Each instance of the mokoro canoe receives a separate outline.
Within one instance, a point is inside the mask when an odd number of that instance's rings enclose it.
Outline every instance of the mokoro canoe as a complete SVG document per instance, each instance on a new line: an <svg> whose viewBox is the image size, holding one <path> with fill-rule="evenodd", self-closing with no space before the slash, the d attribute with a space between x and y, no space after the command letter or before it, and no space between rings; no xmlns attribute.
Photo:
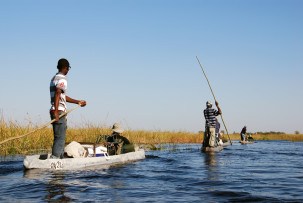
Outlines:
<svg viewBox="0 0 303 203"><path fill-rule="evenodd" d="M203 147L202 145L201 150L203 152L213 152L222 151L223 150L223 146L211 147Z"/></svg>
<svg viewBox="0 0 303 203"><path fill-rule="evenodd" d="M26 156L23 163L25 169L53 169L58 170L75 169L99 165L104 165L122 163L143 159L145 158L145 152L142 148L137 151L118 155L106 156L96 157L74 158L54 159L50 159L50 154L40 155L36 155Z"/></svg>
<svg viewBox="0 0 303 203"><path fill-rule="evenodd" d="M255 142L247 141L238 141L242 144L250 144Z"/></svg>
<svg viewBox="0 0 303 203"><path fill-rule="evenodd" d="M223 143L223 147L231 145L231 144L228 140L228 142Z"/></svg>

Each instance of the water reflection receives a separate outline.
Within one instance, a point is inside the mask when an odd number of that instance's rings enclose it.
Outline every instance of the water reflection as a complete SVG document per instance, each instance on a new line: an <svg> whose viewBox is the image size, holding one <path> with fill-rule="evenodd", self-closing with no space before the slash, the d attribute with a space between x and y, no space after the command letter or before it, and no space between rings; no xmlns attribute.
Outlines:
<svg viewBox="0 0 303 203"><path fill-rule="evenodd" d="M47 191L47 195L43 198L43 200L50 201L58 201L69 202L73 200L69 197L65 195L66 191L66 187L64 183L65 177L66 175L64 171L47 171L39 169L32 169L30 170L25 170L24 173L24 177L26 178L39 180L45 180L46 181L46 186L45 190ZM47 180L44 179L49 179Z"/></svg>
<svg viewBox="0 0 303 203"><path fill-rule="evenodd" d="M65 172L63 171L54 171L52 175L51 174L50 179L47 185L46 190L48 193L45 197L44 199L48 201L52 200L68 202L72 200L72 199L65 195L66 189L64 183L65 176Z"/></svg>
<svg viewBox="0 0 303 203"><path fill-rule="evenodd" d="M209 166L215 166L216 164L216 152L206 152L205 155L205 164Z"/></svg>
<svg viewBox="0 0 303 203"><path fill-rule="evenodd" d="M24 172L23 177L26 178L30 179L41 180L45 179L45 170L37 169L33 169L29 170L24 170Z"/></svg>
<svg viewBox="0 0 303 203"><path fill-rule="evenodd" d="M214 181L218 180L218 175L216 159L216 152L206 152L204 158L205 156L205 163L208 174L208 179Z"/></svg>

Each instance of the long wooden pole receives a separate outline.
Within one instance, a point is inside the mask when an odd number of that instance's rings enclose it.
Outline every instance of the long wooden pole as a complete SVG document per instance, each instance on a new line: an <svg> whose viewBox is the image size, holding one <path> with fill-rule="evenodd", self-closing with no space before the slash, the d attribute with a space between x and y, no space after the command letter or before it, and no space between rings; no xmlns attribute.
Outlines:
<svg viewBox="0 0 303 203"><path fill-rule="evenodd" d="M203 72L205 77L207 81L213 96L215 101L217 101L214 94L209 81L201 64L197 56L196 57L197 59ZM229 139L231 146L232 144L227 128L223 119L222 112L221 115L220 115L225 128Z"/></svg>
<svg viewBox="0 0 303 203"><path fill-rule="evenodd" d="M54 118L53 120L52 120L44 125L38 128L23 135L16 136L11 138L9 138L5 140L0 142L0 145L7 142L11 140L17 139L28 135L42 129L46 127L56 121L55 120ZM80 106L81 106L79 103L78 105L74 107L68 111L60 115L59 118L63 117L64 116Z"/></svg>

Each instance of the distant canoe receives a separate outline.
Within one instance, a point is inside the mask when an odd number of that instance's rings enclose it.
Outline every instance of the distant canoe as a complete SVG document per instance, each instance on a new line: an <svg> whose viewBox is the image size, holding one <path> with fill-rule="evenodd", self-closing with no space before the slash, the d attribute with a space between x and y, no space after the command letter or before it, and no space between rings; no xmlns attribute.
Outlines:
<svg viewBox="0 0 303 203"><path fill-rule="evenodd" d="M203 147L202 145L201 150L203 152L213 152L222 151L223 150L223 146L211 147Z"/></svg>
<svg viewBox="0 0 303 203"><path fill-rule="evenodd" d="M238 141L242 144L250 144L255 142L247 141Z"/></svg>
<svg viewBox="0 0 303 203"><path fill-rule="evenodd" d="M228 142L223 143L223 147L231 145L231 142L228 141Z"/></svg>
<svg viewBox="0 0 303 203"><path fill-rule="evenodd" d="M45 154L44 157L42 155L38 155L26 156L23 163L25 169L52 169L56 170L75 169L86 167L101 165L105 165L121 163L143 159L145 158L145 152L142 148L140 150L123 154L118 155L97 157L74 158L54 159L50 159L49 157L50 155Z"/></svg>

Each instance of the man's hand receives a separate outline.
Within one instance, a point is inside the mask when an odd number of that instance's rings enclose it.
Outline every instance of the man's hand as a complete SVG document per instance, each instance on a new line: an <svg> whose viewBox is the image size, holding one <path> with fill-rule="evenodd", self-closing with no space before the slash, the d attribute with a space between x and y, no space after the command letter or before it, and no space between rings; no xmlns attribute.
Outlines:
<svg viewBox="0 0 303 203"><path fill-rule="evenodd" d="M59 115L58 111L55 111L54 114L55 118L55 122L59 121Z"/></svg>
<svg viewBox="0 0 303 203"><path fill-rule="evenodd" d="M215 101L216 106L218 107L218 103L219 102Z"/></svg>
<svg viewBox="0 0 303 203"><path fill-rule="evenodd" d="M86 101L85 100L81 100L81 102L80 100L78 104L82 107L86 106Z"/></svg>
<svg viewBox="0 0 303 203"><path fill-rule="evenodd" d="M218 105L218 102L216 100L215 103L218 109L219 115L221 115L222 114L221 110Z"/></svg>

